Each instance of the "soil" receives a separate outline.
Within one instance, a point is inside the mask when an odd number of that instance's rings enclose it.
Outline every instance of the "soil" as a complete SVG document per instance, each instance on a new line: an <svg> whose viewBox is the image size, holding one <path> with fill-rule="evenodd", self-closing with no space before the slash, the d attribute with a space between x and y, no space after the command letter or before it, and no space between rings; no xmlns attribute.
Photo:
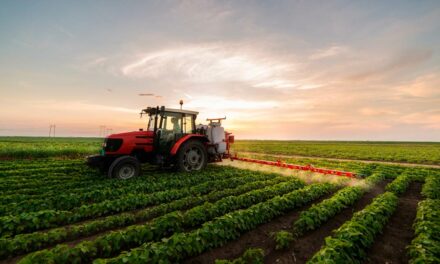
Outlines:
<svg viewBox="0 0 440 264"><path fill-rule="evenodd" d="M184 263L214 263L216 259L233 259L241 256L245 250L251 247L255 247L262 248L266 253L265 263L294 263L298 262L303 263L315 253L322 245L326 236L330 235L332 230L351 218L353 212L361 209L370 203L373 198L384 191L385 185L390 181L384 181L368 192L352 207L344 211L330 220L316 231L307 234L303 237L299 239L297 243L288 250L280 251L275 251L275 243L271 237L271 233L291 228L292 223L297 219L301 211L307 209L310 205L294 210L283 215L244 234L236 240L227 243L222 247L213 249L195 257L187 259ZM315 202L319 202L331 196L330 195ZM291 254L292 250L295 250L295 257Z"/></svg>
<svg viewBox="0 0 440 264"><path fill-rule="evenodd" d="M373 198L385 191L385 186L391 181L382 181L381 183L377 184L375 188L366 193L351 207L344 210L332 218L317 229L308 233L301 237L287 249L282 251L276 251L272 249L265 257L265 263L304 263L314 255L324 244L326 237L332 235L332 231L336 229L345 222L351 219L354 213L361 210L372 202Z"/></svg>
<svg viewBox="0 0 440 264"><path fill-rule="evenodd" d="M414 237L414 233L412 227L413 222L416 216L418 202L422 199L420 191L422 187L421 183L413 182L408 188L405 194L400 197L398 206L396 210L385 227L382 234L377 237L376 241L372 247L367 253L368 258L365 263L386 263L390 264L395 263L408 263L409 257L408 259L406 248L411 242Z"/></svg>
<svg viewBox="0 0 440 264"><path fill-rule="evenodd" d="M183 263L192 263L197 264L214 263L216 259L233 259L241 256L245 250L251 247L256 247L264 249L267 252L275 247L275 243L271 237L271 233L283 230L289 229L294 221L298 218L300 212L310 207L313 203L317 203L332 196L334 194L330 194L300 208L290 211L283 215L274 219L268 223L263 224L252 230L242 235L236 240L226 243L223 247L211 249L211 250L194 257L188 259Z"/></svg>

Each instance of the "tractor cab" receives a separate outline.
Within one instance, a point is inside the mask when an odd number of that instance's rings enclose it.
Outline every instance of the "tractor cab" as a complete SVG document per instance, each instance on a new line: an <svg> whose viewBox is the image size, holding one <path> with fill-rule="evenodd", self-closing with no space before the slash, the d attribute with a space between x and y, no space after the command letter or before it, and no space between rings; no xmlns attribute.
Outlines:
<svg viewBox="0 0 440 264"><path fill-rule="evenodd" d="M149 118L148 125L148 131L154 132L154 148L157 150L159 154L165 154L170 152L170 151L177 141L186 135L195 133L195 122L198 112L186 110L161 107L151 108L149 107L142 110L141 114L148 114Z"/></svg>

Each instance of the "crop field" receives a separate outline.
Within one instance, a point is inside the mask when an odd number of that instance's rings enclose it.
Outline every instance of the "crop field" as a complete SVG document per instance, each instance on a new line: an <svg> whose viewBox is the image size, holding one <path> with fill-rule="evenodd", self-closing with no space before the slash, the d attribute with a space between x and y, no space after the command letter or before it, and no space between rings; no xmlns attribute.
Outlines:
<svg viewBox="0 0 440 264"><path fill-rule="evenodd" d="M433 164L440 165L440 143L412 142L369 142L365 141L361 142L319 141L281 141L259 140L241 140L234 143L234 149L238 152L249 152L269 154L290 155L294 155L312 157L318 157L344 159L382 161L410 163L425 164Z"/></svg>
<svg viewBox="0 0 440 264"><path fill-rule="evenodd" d="M101 139L65 139L21 138L0 138L0 263L237 263L440 263L440 169L433 167L413 167L385 164L292 157L287 162L356 172L361 176L357 179L291 172L287 175L272 169L258 170L249 166L238 166L241 162L235 161L220 165L209 165L205 171L194 173L180 173L143 165L143 176L128 180L108 179L84 164L83 156L99 151ZM274 159L273 154L331 157L380 160L432 164L439 164L439 145L435 143L418 144L386 143L381 146L375 143L324 143L315 149L313 142L305 143L300 153L300 143L288 143L261 141L253 147L250 141L239 141L235 148L250 155L254 152L265 154L264 159ZM327 151L328 144L338 145L336 154ZM383 152L385 157L380 156L379 148L392 150Z"/></svg>

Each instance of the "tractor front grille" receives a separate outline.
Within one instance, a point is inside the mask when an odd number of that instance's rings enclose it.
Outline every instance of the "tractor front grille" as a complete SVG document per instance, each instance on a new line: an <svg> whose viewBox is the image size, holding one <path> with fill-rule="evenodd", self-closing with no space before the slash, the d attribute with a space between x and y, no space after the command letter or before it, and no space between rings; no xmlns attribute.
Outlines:
<svg viewBox="0 0 440 264"><path fill-rule="evenodd" d="M118 150L121 146L123 142L123 140L122 139L108 138L104 140L104 150L107 152L114 152Z"/></svg>

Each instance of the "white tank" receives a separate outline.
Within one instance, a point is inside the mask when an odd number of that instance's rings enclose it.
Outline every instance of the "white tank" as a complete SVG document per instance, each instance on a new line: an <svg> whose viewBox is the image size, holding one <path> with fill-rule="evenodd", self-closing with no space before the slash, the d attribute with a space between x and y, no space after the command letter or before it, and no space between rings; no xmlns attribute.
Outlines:
<svg viewBox="0 0 440 264"><path fill-rule="evenodd" d="M226 152L225 132L223 127L221 127L220 123L216 123L212 122L208 127L207 131L207 135L209 140L211 144L216 144L216 153L220 153L222 154ZM213 152L215 153L214 149Z"/></svg>

